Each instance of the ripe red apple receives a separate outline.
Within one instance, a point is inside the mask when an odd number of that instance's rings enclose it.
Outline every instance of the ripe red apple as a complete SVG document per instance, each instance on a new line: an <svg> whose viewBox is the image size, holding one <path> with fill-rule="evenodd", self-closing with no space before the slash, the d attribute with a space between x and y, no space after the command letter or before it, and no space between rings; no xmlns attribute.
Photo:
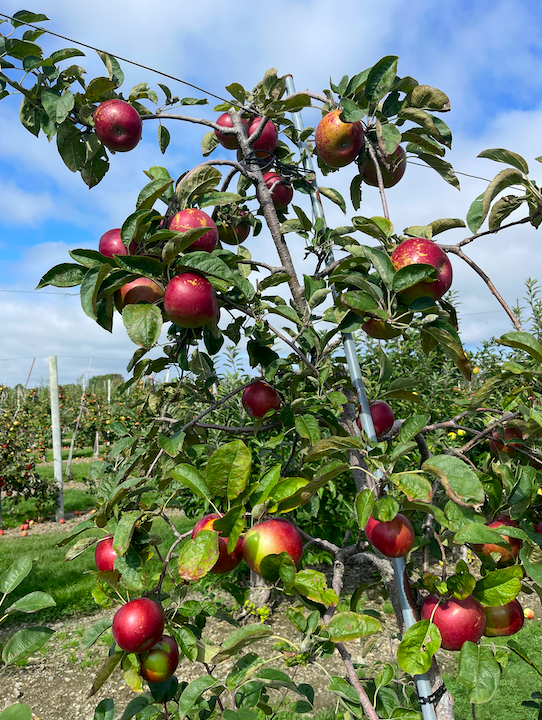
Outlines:
<svg viewBox="0 0 542 720"><path fill-rule="evenodd" d="M409 305L417 299L423 297L427 297L433 300L440 299L450 288L452 281L452 266L445 252L432 241L421 238L412 238L403 242L392 252L391 259L393 264L397 270L413 264L427 264L437 268L438 273L436 281L422 281L398 294L402 301Z"/></svg>
<svg viewBox="0 0 542 720"><path fill-rule="evenodd" d="M101 572L110 571L114 569L114 564L117 554L113 548L113 536L109 536L100 541L96 547L95 552L95 561L97 570Z"/></svg>
<svg viewBox="0 0 542 720"><path fill-rule="evenodd" d="M134 304L140 302L151 304L163 297L165 291L155 282L148 278L141 277L133 281L122 286L115 294L115 305L120 313L127 304Z"/></svg>
<svg viewBox="0 0 542 720"><path fill-rule="evenodd" d="M339 118L342 111L338 109L330 112L324 116L317 126L315 134L315 147L318 155L324 163L334 168L340 168L352 163L361 150L364 142L364 130L360 122L348 123L344 122Z"/></svg>
<svg viewBox="0 0 542 720"><path fill-rule="evenodd" d="M108 149L118 152L124 152L129 151L136 147L141 138L142 132L142 120L137 110L131 104L115 97L100 104L93 114L93 119L97 136Z"/></svg>
<svg viewBox="0 0 542 720"><path fill-rule="evenodd" d="M510 549L493 543L477 544L472 545L473 550L484 555L488 555L492 553L498 553L502 556L499 560L499 564L504 564L514 560L522 546L522 539L511 537L501 534L504 540L510 545ZM506 516L497 516L491 523L487 524L487 527L494 529L500 526L519 527L517 523Z"/></svg>
<svg viewBox="0 0 542 720"><path fill-rule="evenodd" d="M167 318L180 327L189 328L197 328L206 325L216 317L218 312L218 305L214 288L206 278L194 272L184 272L172 278L166 288L164 296L164 308Z"/></svg>
<svg viewBox="0 0 542 720"><path fill-rule="evenodd" d="M438 606L433 617L433 622L439 629L442 639L441 648L448 650L460 650L465 641L477 643L484 633L486 625L484 610L479 602L470 595L463 599L451 598L447 600L442 600ZM440 599L434 595L430 595L424 600L421 611L421 620L429 620Z"/></svg>
<svg viewBox="0 0 542 720"><path fill-rule="evenodd" d="M210 572L216 574L224 574L228 573L240 564L242 557L242 540L239 539L234 550L230 555L227 551L227 539L221 536L219 531L218 545L219 553L219 557ZM191 537L195 538L198 533L203 530L213 530L214 521L223 516L217 513L213 513L205 516L197 522L193 529Z"/></svg>
<svg viewBox="0 0 542 720"><path fill-rule="evenodd" d="M232 134L223 134L216 130L214 132L220 144L227 149L234 150L239 150L239 144L236 135ZM232 121L230 115L226 112L219 116L215 123L222 127L231 128L233 127ZM242 120L242 124L246 125L246 120Z"/></svg>
<svg viewBox="0 0 542 720"><path fill-rule="evenodd" d="M395 419L394 413L388 403L378 400L370 403L370 411L374 426L377 438L381 437L391 430Z"/></svg>
<svg viewBox="0 0 542 720"><path fill-rule="evenodd" d="M288 553L295 565L301 559L303 548L302 538L295 527L285 520L279 519L270 519L255 525L246 533L242 547L243 557L248 566L256 573L261 575L260 569L263 559L269 555L284 552Z"/></svg>
<svg viewBox="0 0 542 720"><path fill-rule="evenodd" d="M147 651L140 656L140 673L142 678L152 683L162 683L169 679L175 673L179 660L179 651L177 643L175 639L166 635L162 635L158 641Z"/></svg>
<svg viewBox="0 0 542 720"><path fill-rule="evenodd" d="M261 135L253 145L253 149L257 158L266 158L270 153L274 153L278 143L278 132L272 120L268 120ZM257 129L264 118L256 117L250 121L247 121L246 128L246 133L249 138Z"/></svg>
<svg viewBox="0 0 542 720"><path fill-rule="evenodd" d="M407 163L406 154L405 150L399 145L394 152L386 156L385 158L390 167L389 171L379 160L379 164L382 176L383 184L385 188L390 188L396 185L402 178L405 172ZM363 181L370 186L378 187L378 182L375 165L371 157L367 155L358 166Z"/></svg>
<svg viewBox="0 0 542 720"><path fill-rule="evenodd" d="M164 628L164 616L161 606L149 598L138 598L123 605L115 614L112 625L113 638L122 650L138 654L150 649L161 638Z"/></svg>
<svg viewBox="0 0 542 720"><path fill-rule="evenodd" d="M5 533L4 529L0 529L0 536L3 536Z"/></svg>
<svg viewBox="0 0 542 720"><path fill-rule="evenodd" d="M274 171L271 171L263 174L263 178L267 186L271 191L272 200L276 209L281 210L285 210L293 198L293 189L290 184Z"/></svg>
<svg viewBox="0 0 542 720"><path fill-rule="evenodd" d="M503 440L506 441L514 439L523 439L522 431L516 427L507 427L500 431L495 430L492 434L493 438L489 440L490 451L496 456L498 456L499 452L507 454L511 457L515 457L517 453L516 447L520 447L521 443L513 443L515 442L504 443Z"/></svg>
<svg viewBox="0 0 542 720"><path fill-rule="evenodd" d="M366 331L366 334L375 339L384 340L388 340L393 339L401 335L401 330L396 329L391 324L381 319L371 318L362 325L362 330Z"/></svg>
<svg viewBox="0 0 542 720"><path fill-rule="evenodd" d="M267 383L263 381L256 381L244 389L242 396L242 404L245 410L252 418L259 419L265 416L271 410L278 410L281 404L280 397L276 391Z"/></svg>
<svg viewBox="0 0 542 720"><path fill-rule="evenodd" d="M128 255L134 253L138 245L133 241L130 243L129 250L125 247L120 235L121 229L117 228L108 231L102 235L99 241L98 251L103 255L111 258L115 255Z"/></svg>
<svg viewBox="0 0 542 720"><path fill-rule="evenodd" d="M542 522L540 522L535 525L534 530L535 533L542 534Z"/></svg>
<svg viewBox="0 0 542 720"><path fill-rule="evenodd" d="M385 556L394 558L406 556L414 544L414 532L413 527L409 519L399 512L392 521L379 521L370 516L365 529L365 533L368 541Z"/></svg>
<svg viewBox="0 0 542 720"><path fill-rule="evenodd" d="M521 604L516 600L514 600L505 605L494 607L484 607L483 609L486 619L486 626L484 635L488 637L505 636L513 635L523 627L524 621L524 614Z"/></svg>
<svg viewBox="0 0 542 720"><path fill-rule="evenodd" d="M168 228L173 231L182 232L194 228L208 227L209 231L202 235L190 245L188 249L192 251L199 250L199 251L212 252L216 247L218 240L218 229L211 217L201 210L196 208L187 208L176 213L169 222Z"/></svg>

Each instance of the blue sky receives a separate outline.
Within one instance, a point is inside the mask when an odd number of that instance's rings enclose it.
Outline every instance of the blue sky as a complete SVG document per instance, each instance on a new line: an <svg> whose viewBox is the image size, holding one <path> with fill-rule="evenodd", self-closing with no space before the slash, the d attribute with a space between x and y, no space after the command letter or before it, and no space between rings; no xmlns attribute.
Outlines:
<svg viewBox="0 0 542 720"><path fill-rule="evenodd" d="M530 164L532 177L542 179L542 168L533 158L542 154L539 128L542 123L542 38L542 5L533 1L483 1L385 0L379 4L346 0L339 7L327 1L283 0L265 6L240 0L234 4L203 1L189 5L135 0L129 6L96 0L82 12L78 4L62 0L24 3L27 9L49 15L48 29L181 77L219 95L232 80L251 88L269 67L277 67L280 74L293 73L298 89L322 90L330 80L357 73L387 54L400 55L399 73L445 90L453 107L445 118L455 135L450 160L457 170L490 178L502 168L486 160L476 160L476 155L487 147L506 147L524 155ZM161 163L175 176L201 161L199 144L204 131L196 126L169 122L173 142L164 157L158 150L155 124L146 121L142 143L132 152L112 157L112 168L102 183L91 191L62 164L53 142L31 136L18 122L19 97L9 97L0 102L0 295L3 311L0 315L0 383L25 382L33 357L37 357L31 383L47 375L47 355L58 354L61 383L74 380L92 365L92 374L123 371L134 349L119 321L111 337L83 315L77 298L69 294L21 293L33 289L46 268L68 259L67 250L76 247L96 247L101 233L118 225L133 210L138 191L147 182L142 170ZM425 168L409 166L405 179L388 194L391 216L397 231L442 217L464 217L470 203L485 187L482 181L462 177L460 194ZM542 255L536 251L539 237L526 228L477 242L471 254L487 270L509 303L523 296L525 277L541 277ZM463 338L469 346L510 329L504 314L474 273L454 261L454 287L460 294ZM136 82L165 82L180 96L199 96L195 91L124 63L126 93ZM377 193L367 189L360 215L381 214ZM80 61L91 77L104 72L101 62L91 50ZM347 196L353 166L327 180ZM329 224L345 224L341 212L326 206ZM72 44L45 36L40 41L51 50ZM317 125L318 110L304 111L305 124ZM22 8L18 3L4 0L2 12L11 13ZM258 245L273 263L273 249L264 238ZM213 99L208 107L193 110L202 116L213 117ZM450 243L465 236L460 230L449 234ZM295 259L302 260L303 248L294 249Z"/></svg>

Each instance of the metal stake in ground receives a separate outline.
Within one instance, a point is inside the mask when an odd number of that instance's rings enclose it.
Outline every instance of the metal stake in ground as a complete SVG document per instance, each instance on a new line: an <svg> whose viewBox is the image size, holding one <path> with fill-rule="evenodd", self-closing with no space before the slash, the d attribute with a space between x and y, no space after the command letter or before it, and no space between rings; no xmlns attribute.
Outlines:
<svg viewBox="0 0 542 720"><path fill-rule="evenodd" d="M59 401L58 375L57 360L57 356L49 356L50 396L51 413L54 474L55 484L57 489L56 500L56 520L59 521L64 518L63 472L62 463L61 428L60 420Z"/></svg>
<svg viewBox="0 0 542 720"><path fill-rule="evenodd" d="M377 440L362 377L354 340L351 333L341 333L350 376L356 393L361 412L360 419L364 431L370 439ZM404 558L393 559L393 566L405 627L413 625L416 621L404 588L405 564ZM320 218L325 221L324 213L320 200L316 180L313 180L310 184L310 194L314 218ZM431 694L431 686L427 674L414 676L419 698L428 698ZM314 172L314 168L309 148L306 142L300 141L298 145L303 161L303 166L307 171ZM423 720L436 720L435 712L432 704L421 704ZM292 120L296 129L301 133L304 126L300 111L291 113ZM295 86L292 76L286 76L286 87L289 94L295 93ZM331 251L325 260L329 264L335 260ZM334 288L332 288L333 296L335 296Z"/></svg>

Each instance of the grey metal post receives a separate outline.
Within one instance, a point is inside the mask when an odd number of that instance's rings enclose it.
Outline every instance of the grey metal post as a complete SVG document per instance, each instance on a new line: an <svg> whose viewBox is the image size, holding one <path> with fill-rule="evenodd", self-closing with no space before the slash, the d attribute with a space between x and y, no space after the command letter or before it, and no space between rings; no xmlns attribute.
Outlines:
<svg viewBox="0 0 542 720"><path fill-rule="evenodd" d="M349 372L357 397L360 408L360 419L364 431L370 439L376 440L376 436L364 385L354 340L351 333L342 333L343 345ZM407 628L415 623L416 619L409 603L404 587L405 562L403 558L392 559L392 564L404 622ZM314 218L320 218L326 222L316 180L310 183L310 195ZM414 676L419 697L426 698L431 695L431 686L427 674ZM304 141L300 141L298 145L302 158L303 167L310 172L315 172L308 144ZM432 704L421 705L423 720L436 720L436 715ZM300 111L291 113L291 117L296 129L300 132L305 128ZM286 88L289 94L295 93L295 85L292 76L286 76ZM334 256L331 251L327 257L327 263L334 262ZM332 287L332 293L335 298L335 291ZM377 477L382 475L376 472Z"/></svg>
<svg viewBox="0 0 542 720"><path fill-rule="evenodd" d="M50 397L52 428L53 455L54 473L55 484L57 489L56 502L56 520L59 521L64 518L63 474L62 460L61 431L58 388L58 379L57 356L49 356Z"/></svg>

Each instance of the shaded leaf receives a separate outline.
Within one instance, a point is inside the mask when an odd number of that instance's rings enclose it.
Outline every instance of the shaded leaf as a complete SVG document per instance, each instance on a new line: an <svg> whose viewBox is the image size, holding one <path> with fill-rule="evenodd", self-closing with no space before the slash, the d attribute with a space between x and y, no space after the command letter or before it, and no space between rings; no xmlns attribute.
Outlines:
<svg viewBox="0 0 542 720"><path fill-rule="evenodd" d="M468 700L472 703L484 703L490 701L496 692L500 678L501 672L500 666L496 660L490 647L484 646L479 646L467 640L462 646L459 661L458 680L468 689Z"/></svg>

